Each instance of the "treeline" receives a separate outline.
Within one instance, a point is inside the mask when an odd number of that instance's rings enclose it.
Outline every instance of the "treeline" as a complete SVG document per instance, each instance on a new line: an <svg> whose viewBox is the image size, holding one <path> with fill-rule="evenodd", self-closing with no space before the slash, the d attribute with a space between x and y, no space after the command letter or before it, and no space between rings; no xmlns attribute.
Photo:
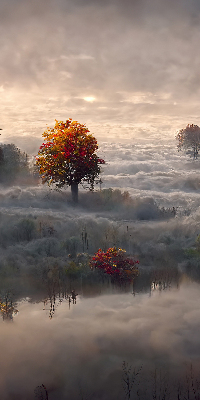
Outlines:
<svg viewBox="0 0 200 400"><path fill-rule="evenodd" d="M30 161L29 157L27 153L23 152L13 144L1 144L0 147L0 184L8 186L16 182L24 183L25 184L31 181L36 179L36 175Z"/></svg>

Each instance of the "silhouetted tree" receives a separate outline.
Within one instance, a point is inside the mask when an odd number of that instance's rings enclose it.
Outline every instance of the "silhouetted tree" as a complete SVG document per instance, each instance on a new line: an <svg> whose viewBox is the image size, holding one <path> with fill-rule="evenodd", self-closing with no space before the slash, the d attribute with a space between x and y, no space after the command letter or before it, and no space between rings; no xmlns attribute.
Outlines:
<svg viewBox="0 0 200 400"><path fill-rule="evenodd" d="M26 153L25 152L21 152L14 144L1 144L0 151L0 182L5 184L9 184L13 182L19 174L24 175L26 174L29 175L28 157Z"/></svg>
<svg viewBox="0 0 200 400"><path fill-rule="evenodd" d="M0 166L3 165L4 160L4 156L2 147L0 147Z"/></svg>
<svg viewBox="0 0 200 400"><path fill-rule="evenodd" d="M198 125L188 124L185 128L180 130L176 136L176 140L178 140L178 150L181 150L182 148L187 149L191 152L192 152L194 159L197 159L198 155L198 152L200 148L200 128Z"/></svg>
<svg viewBox="0 0 200 400"><path fill-rule="evenodd" d="M3 163L3 159L4 159L2 147L0 145L0 165L4 164ZM1 131L3 129L1 128L0 128ZM1 134L0 133L0 135L1 135Z"/></svg>
<svg viewBox="0 0 200 400"><path fill-rule="evenodd" d="M99 164L103 164L104 160L98 158L96 152L98 148L97 142L93 135L89 134L89 130L85 126L75 121L69 119L65 122L56 120L55 127L52 129L48 128L43 134L45 143L42 144L36 158L36 164L39 168L39 172L42 176L43 183L47 182L50 185L55 183L58 188L62 188L65 185L71 186L72 198L74 202L78 202L78 185L81 183L88 182L90 190L93 190L95 180L98 176L100 172L100 168Z"/></svg>

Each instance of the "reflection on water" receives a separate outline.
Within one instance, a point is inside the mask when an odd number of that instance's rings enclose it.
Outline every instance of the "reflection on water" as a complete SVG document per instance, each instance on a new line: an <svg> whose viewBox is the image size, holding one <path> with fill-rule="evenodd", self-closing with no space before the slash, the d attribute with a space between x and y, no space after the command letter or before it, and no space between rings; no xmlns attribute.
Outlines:
<svg viewBox="0 0 200 400"><path fill-rule="evenodd" d="M0 297L0 312L2 316L3 320L13 320L13 316L17 314L18 312L17 308L15 302L14 304L11 295L8 293L4 294L6 295Z"/></svg>
<svg viewBox="0 0 200 400"><path fill-rule="evenodd" d="M167 399L199 399L198 375L200 368L200 288L197 283L188 281L178 275L170 277L160 270L156 276L152 271L134 282L134 286L116 287L100 284L93 288L93 296L89 287L79 284L65 292L51 291L35 302L24 300L18 301L17 307L19 311L12 326L1 319L0 324L2 343L0 365L1 370L0 383L0 398L8 400L30 400L35 398L48 400L83 399L100 400L129 399Z"/></svg>
<svg viewBox="0 0 200 400"><path fill-rule="evenodd" d="M179 287L181 276L180 272L175 268L165 268L161 269L157 269L153 270L151 274L152 280L151 287L151 291L159 290L160 291L164 290L169 289L175 286Z"/></svg>
<svg viewBox="0 0 200 400"><path fill-rule="evenodd" d="M73 289L70 294L65 293L56 295L56 292L53 293L53 297L52 295L44 300L44 305L43 310L49 310L49 317L51 320L54 314L58 306L62 304L63 300L66 300L69 306L69 310L70 308L71 301L74 304L76 304L78 293Z"/></svg>
<svg viewBox="0 0 200 400"><path fill-rule="evenodd" d="M48 394L47 388L42 384L43 385L39 386L34 390L35 398L42 400L47 400L49 399Z"/></svg>

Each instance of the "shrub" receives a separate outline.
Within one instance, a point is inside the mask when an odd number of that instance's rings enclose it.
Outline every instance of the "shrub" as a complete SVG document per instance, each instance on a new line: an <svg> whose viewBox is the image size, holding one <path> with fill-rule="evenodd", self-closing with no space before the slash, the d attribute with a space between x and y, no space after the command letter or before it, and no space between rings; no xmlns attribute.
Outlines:
<svg viewBox="0 0 200 400"><path fill-rule="evenodd" d="M107 274L111 276L114 280L127 281L131 281L134 277L138 275L138 269L136 265L140 262L138 260L134 260L130 258L126 258L125 255L126 251L119 248L113 247L104 252L100 248L97 252L92 258L90 262L90 268L95 269L102 271Z"/></svg>

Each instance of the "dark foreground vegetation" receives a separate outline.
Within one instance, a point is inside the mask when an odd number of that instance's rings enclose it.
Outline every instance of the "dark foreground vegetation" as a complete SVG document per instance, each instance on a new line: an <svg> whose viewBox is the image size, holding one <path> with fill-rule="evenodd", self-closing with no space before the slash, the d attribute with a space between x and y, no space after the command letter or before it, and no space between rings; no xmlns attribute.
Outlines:
<svg viewBox="0 0 200 400"><path fill-rule="evenodd" d="M170 373L164 368L156 368L151 371L144 371L143 366L135 368L130 364L124 361L121 370L116 371L116 381L120 382L121 386L121 390L119 390L119 384L117 385L118 393L115 398L118 400L132 399L143 400L199 400L200 396L200 382L192 364L185 365L185 376L181 378L170 376ZM104 394L102 389L101 392L92 392L92 398L89 393L84 395L80 386L80 393L77 398L77 400L90 398L95 400L98 399L108 399L109 393L112 393L112 387L108 388ZM48 389L43 384L37 387L34 390L35 399L46 400L51 400L51 396L48 392ZM113 388L113 393L117 390Z"/></svg>

